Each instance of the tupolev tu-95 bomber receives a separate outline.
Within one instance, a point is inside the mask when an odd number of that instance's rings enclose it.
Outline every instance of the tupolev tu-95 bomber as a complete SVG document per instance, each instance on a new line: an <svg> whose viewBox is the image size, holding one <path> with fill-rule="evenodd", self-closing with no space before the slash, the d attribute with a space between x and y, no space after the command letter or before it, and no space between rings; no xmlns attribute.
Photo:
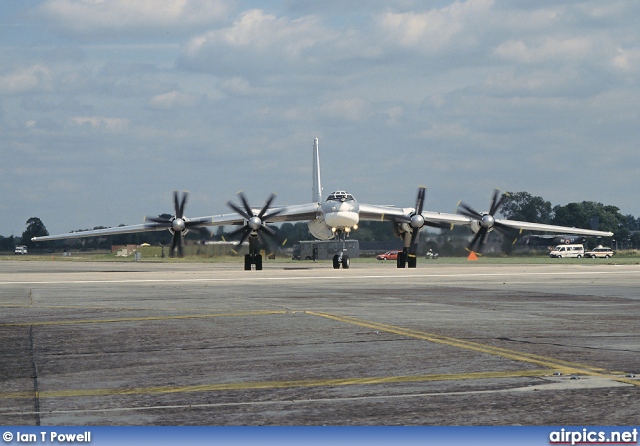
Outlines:
<svg viewBox="0 0 640 446"><path fill-rule="evenodd" d="M397 258L397 268L415 268L417 264L417 252L420 230L424 227L447 228L453 225L468 225L475 234L469 246L470 251L479 253L488 233L494 230L505 233L509 230L527 230L587 236L613 236L611 232L600 231L495 218L506 197L495 189L490 205L489 211L479 212L464 203L459 203L457 215L424 210L426 187L418 187L415 207L409 208L359 203L351 194L343 190L333 191L324 200L322 193L318 141L315 137L313 148L312 198L310 202L296 205L273 206L275 195L271 194L261 208L252 207L243 193L239 192L240 205L230 201L226 203L233 213L193 218L187 218L184 213L188 195L174 192L174 215L170 217L147 217L142 224L38 237L31 239L37 242L150 231L169 230L172 234L170 256L183 256L184 236L190 228L229 225L240 226L232 234L241 236L238 245L249 241L249 253L244 256L244 270L262 269L262 257L260 253L262 235L275 236L275 232L267 223L307 221L310 233L319 240L336 240L336 253L333 257L333 267L347 269L350 265L350 259L345 253L345 240L361 221L389 221L393 223L395 233L403 239L404 246Z"/></svg>

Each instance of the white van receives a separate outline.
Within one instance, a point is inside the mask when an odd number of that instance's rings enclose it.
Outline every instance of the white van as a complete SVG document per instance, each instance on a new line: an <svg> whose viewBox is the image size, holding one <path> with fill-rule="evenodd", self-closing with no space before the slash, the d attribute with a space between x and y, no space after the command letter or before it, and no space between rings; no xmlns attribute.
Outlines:
<svg viewBox="0 0 640 446"><path fill-rule="evenodd" d="M583 245L579 244L568 244L564 245L559 245L554 248L548 255L552 258L560 258L567 257L580 258L584 256L584 249Z"/></svg>

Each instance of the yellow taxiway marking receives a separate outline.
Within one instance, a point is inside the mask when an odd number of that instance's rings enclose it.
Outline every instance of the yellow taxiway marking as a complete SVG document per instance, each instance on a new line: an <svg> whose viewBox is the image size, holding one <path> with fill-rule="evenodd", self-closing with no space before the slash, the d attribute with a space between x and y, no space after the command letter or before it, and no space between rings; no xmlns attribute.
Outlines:
<svg viewBox="0 0 640 446"><path fill-rule="evenodd" d="M260 310L258 311L252 311L229 313L195 314L186 315L164 316L131 317L125 318L95 319L73 320L49 321L38 321L14 323L6 323L0 324L0 327L23 326L40 326L63 325L98 324L107 323L130 322L140 322L185 319L200 319L220 317L238 317L258 315L288 314L292 312L285 310Z"/></svg>
<svg viewBox="0 0 640 446"><path fill-rule="evenodd" d="M301 313L313 316L334 320L338 322L359 326L472 351L478 352L545 367L543 370L530 370L491 372L473 372L457 374L434 374L403 376L348 378L229 383L177 386L164 386L122 389L92 389L54 390L34 392L0 392L0 399L83 397L115 395L167 394L176 393L254 390L258 389L273 389L297 387L320 387L383 384L451 380L525 377L537 377L547 375L554 370L567 374L582 374L609 379L640 387L640 381L621 377L622 372L610 372L605 369L577 363L445 336L336 314L308 310ZM287 310L265 310L229 313L199 314L172 316L159 316L86 320L47 321L39 322L0 324L0 326L24 326L90 324L120 322L223 317L238 317L256 315L269 315L298 313Z"/></svg>
<svg viewBox="0 0 640 446"><path fill-rule="evenodd" d="M624 375L624 372L612 372L602 368L587 365L514 350L484 344L405 328L351 317L322 312L310 311L304 311L308 314L368 328L432 342L506 358L516 361L534 364L567 374L582 374L611 379L640 387L640 381L624 378L618 375Z"/></svg>
<svg viewBox="0 0 640 446"><path fill-rule="evenodd" d="M140 395L186 393L199 392L239 391L265 389L279 389L297 387L327 387L403 383L412 383L432 381L531 377L538 377L549 375L550 371L546 369L544 370L488 371L457 374L432 374L401 376L377 377L343 378L299 380L252 382L208 384L177 386L163 386L132 388L106 389L45 390L37 392L37 396L34 392L6 392L0 393L0 399L30 399L35 397L40 398L87 397L122 395Z"/></svg>

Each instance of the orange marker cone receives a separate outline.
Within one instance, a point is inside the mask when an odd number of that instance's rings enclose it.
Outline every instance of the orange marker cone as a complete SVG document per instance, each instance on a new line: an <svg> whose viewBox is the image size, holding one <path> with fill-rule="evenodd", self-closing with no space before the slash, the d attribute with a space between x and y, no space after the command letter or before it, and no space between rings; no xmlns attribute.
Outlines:
<svg viewBox="0 0 640 446"><path fill-rule="evenodd" d="M468 260L471 261L478 261L478 258L475 252L473 251L471 251L468 257Z"/></svg>

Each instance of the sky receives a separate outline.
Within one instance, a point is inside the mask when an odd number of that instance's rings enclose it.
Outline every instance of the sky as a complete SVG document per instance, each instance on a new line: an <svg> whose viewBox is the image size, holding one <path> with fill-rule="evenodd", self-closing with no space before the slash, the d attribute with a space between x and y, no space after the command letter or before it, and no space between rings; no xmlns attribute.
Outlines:
<svg viewBox="0 0 640 446"><path fill-rule="evenodd" d="M29 218L39 217L51 234L104 226L142 223L144 216L173 212L172 191L190 191L186 215L193 217L231 212L225 204L243 190L253 206L260 206L271 192L278 194L275 204L299 204L311 201L311 168L313 138L319 137L322 180L325 195L334 190L348 190L362 203L414 206L418 186L427 186L425 209L453 213L460 199L479 210L487 210L494 189L528 192L558 205L591 200L619 207L622 213L640 216L637 192L640 175L640 1L507 0L428 1L418 0L325 1L285 0L267 2L232 0L23 0L0 4L0 236L21 235Z"/></svg>

